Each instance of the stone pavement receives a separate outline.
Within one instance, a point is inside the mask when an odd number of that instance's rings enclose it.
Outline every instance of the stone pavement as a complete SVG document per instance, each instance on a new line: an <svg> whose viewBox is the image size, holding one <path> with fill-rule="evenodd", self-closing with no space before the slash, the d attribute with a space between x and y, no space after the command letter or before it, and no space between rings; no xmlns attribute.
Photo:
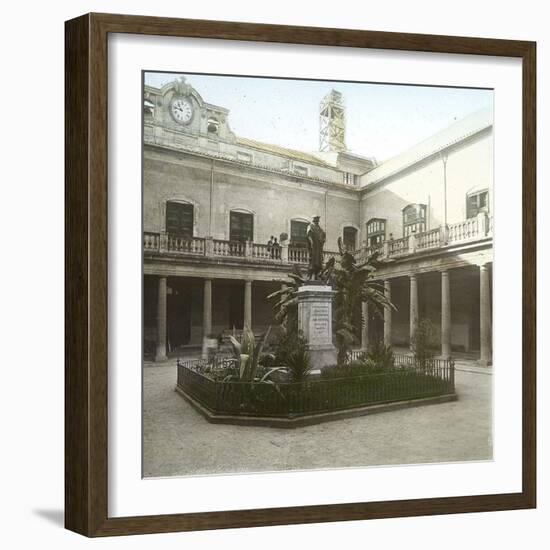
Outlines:
<svg viewBox="0 0 550 550"><path fill-rule="evenodd" d="M175 359L161 366L147 365L144 369L144 409L143 414L144 446L143 469L145 477L149 477L352 467L383 465L483 460L492 459L491 418L492 375L459 370L455 373L456 390L460 399L454 402L406 409L293 429L221 425L210 424L174 391L176 380Z"/></svg>

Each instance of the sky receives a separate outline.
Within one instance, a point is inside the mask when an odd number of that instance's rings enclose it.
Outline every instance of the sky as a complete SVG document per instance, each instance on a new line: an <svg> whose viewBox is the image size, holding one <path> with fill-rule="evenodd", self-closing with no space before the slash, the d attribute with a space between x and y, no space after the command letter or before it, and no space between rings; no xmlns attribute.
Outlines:
<svg viewBox="0 0 550 550"><path fill-rule="evenodd" d="M239 136L304 151L319 151L319 105L323 97L334 88L343 94L346 116L346 144L349 151L381 161L397 155L471 113L493 105L493 91L489 90L386 84L296 80L291 79L146 72L145 84L159 87L181 76L196 89L204 101L229 109L228 121L232 130Z"/></svg>

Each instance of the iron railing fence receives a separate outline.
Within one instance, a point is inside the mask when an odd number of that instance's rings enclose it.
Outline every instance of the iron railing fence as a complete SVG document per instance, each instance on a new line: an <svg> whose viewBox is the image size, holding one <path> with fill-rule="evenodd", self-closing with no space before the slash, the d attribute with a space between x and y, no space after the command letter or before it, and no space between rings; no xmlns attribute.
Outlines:
<svg viewBox="0 0 550 550"><path fill-rule="evenodd" d="M255 381L216 380L205 370L206 362L199 360L177 361L177 387L214 414L272 417L292 417L360 407L370 405L440 396L454 393L454 361L435 359L421 367L406 356L397 356L396 365L400 367L380 374L366 374L336 378L313 378L297 383L290 382L270 383Z"/></svg>
<svg viewBox="0 0 550 550"><path fill-rule="evenodd" d="M393 353L394 366L418 367L445 368L449 362L455 364L453 359L446 360L439 358L427 358L421 361L413 355L402 354L398 353ZM357 349L351 351L348 356L351 361L357 360L365 355L365 350Z"/></svg>

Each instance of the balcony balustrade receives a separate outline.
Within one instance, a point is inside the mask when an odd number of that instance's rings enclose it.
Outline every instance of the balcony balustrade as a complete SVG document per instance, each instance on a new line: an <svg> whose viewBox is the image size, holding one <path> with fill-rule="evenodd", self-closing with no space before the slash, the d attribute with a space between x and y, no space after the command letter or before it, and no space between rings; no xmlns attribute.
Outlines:
<svg viewBox="0 0 550 550"><path fill-rule="evenodd" d="M212 256L237 257L245 257L245 251L246 246L244 242L236 241L228 241L216 239L212 239Z"/></svg>
<svg viewBox="0 0 550 550"><path fill-rule="evenodd" d="M271 246L263 244L251 243L251 257L256 258L262 260L274 260L281 261L281 246Z"/></svg>
<svg viewBox="0 0 550 550"><path fill-rule="evenodd" d="M307 264L309 261L309 253L307 248L303 248L299 247L300 248L289 248L289 261L292 263L300 263Z"/></svg>
<svg viewBox="0 0 550 550"><path fill-rule="evenodd" d="M166 250L182 253L191 254L203 255L205 250L205 240L202 238L193 238L169 235L165 235L166 239Z"/></svg>
<svg viewBox="0 0 550 550"><path fill-rule="evenodd" d="M441 228L436 228L436 229L428 231L421 233L416 236L416 250L420 250L432 248L439 248L441 241Z"/></svg>
<svg viewBox="0 0 550 550"><path fill-rule="evenodd" d="M393 257L407 254L409 251L409 244L410 236L390 240L385 243L387 249L387 253L388 257Z"/></svg>
<svg viewBox="0 0 550 550"><path fill-rule="evenodd" d="M309 253L305 247L291 247L284 243L274 247L266 244L215 239L208 237L186 237L170 235L163 233L143 232L143 249L146 254L163 254L210 257L218 258L222 257L238 259L254 262L276 264L297 264L308 265ZM483 213L473 218L420 233L414 233L406 237L388 240L374 247L363 247L354 252L356 258L360 263L377 251L380 260L391 260L413 254L422 253L426 251L454 246L492 237L492 219ZM338 258L339 252L324 251L324 262L333 257Z"/></svg>
<svg viewBox="0 0 550 550"><path fill-rule="evenodd" d="M459 223L452 224L448 226L448 243L461 242L472 240L479 238L480 230L480 222L477 216L476 218L472 218Z"/></svg>

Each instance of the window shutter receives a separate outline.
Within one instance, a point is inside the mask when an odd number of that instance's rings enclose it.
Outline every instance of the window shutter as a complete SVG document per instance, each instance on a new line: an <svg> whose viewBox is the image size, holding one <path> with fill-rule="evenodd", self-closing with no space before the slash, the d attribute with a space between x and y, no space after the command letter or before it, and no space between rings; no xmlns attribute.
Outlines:
<svg viewBox="0 0 550 550"><path fill-rule="evenodd" d="M230 212L230 240L242 242L247 241L253 241L253 215L248 213L234 212Z"/></svg>
<svg viewBox="0 0 550 550"><path fill-rule="evenodd" d="M194 209L193 204L173 202L167 202L166 207L166 233L189 238L193 237Z"/></svg>
<svg viewBox="0 0 550 550"><path fill-rule="evenodd" d="M307 234L308 222L305 222L297 220L291 220L291 245L296 246L302 247L303 246L307 246Z"/></svg>

